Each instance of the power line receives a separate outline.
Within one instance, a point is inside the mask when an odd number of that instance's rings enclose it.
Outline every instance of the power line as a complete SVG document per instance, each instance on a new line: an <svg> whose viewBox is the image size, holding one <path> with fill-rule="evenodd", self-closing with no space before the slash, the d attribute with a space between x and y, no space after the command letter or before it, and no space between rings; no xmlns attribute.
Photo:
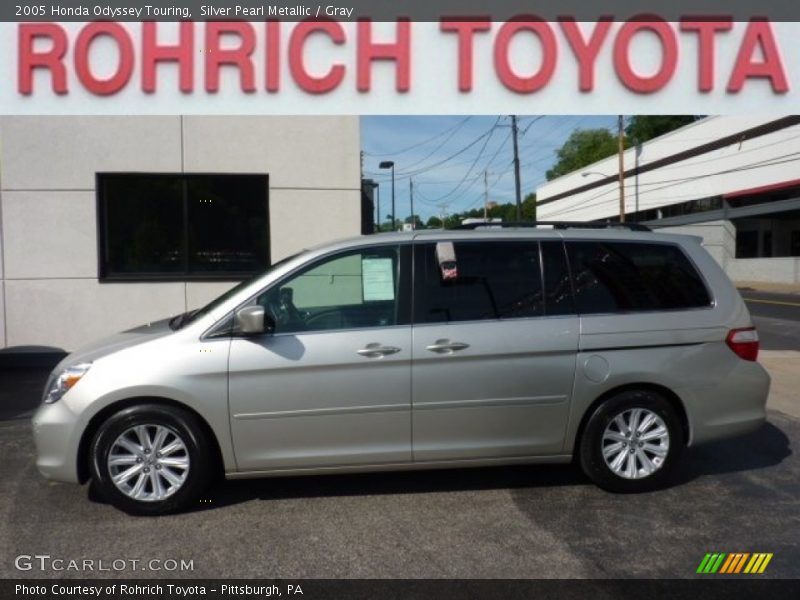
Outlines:
<svg viewBox="0 0 800 600"><path fill-rule="evenodd" d="M439 133L432 137L399 150L389 152L377 153L373 153L365 151L365 155L372 157L381 157L394 156L408 152L412 150L423 146L451 132L456 132L468 122L473 116L467 116L455 125Z"/></svg>
<svg viewBox="0 0 800 600"><path fill-rule="evenodd" d="M468 179L469 172L474 168L482 153L473 161L470 169L460 183L471 180L471 184L465 188L448 202L448 205L453 203L462 197L472 189L477 182L483 177L483 172L487 171L492 166L502 150L511 138L512 134L510 130L504 140L499 144L494 153L478 174ZM457 190L458 184L454 189L449 192L437 200L442 200ZM500 117L495 125L499 126ZM499 177L498 179L492 185L499 181ZM471 161L465 161L463 164ZM431 201L435 204L437 202Z"/></svg>
<svg viewBox="0 0 800 600"><path fill-rule="evenodd" d="M587 118L586 116L581 116L554 122L554 125L545 130L544 135L550 135L568 128L575 128ZM537 160L532 160L525 163L519 168L525 168L537 163L551 158L551 147L541 149L538 153L528 154L526 158L533 156L538 156ZM501 151L512 137L512 133L510 130L508 135L498 147L491 159L487 162L483 170L488 169L494 162ZM482 174L478 174L472 180L472 184L463 190L455 197L449 201L453 203L470 191L475 186L482 176ZM512 160L503 172L489 185L490 189L494 187L503 177L509 173L514 163ZM526 126L522 133L530 130L534 124L548 117L544 116L536 116ZM462 212L470 210L483 197L479 195L474 198ZM521 148L520 155L525 156L524 152L525 148ZM535 145L536 142L526 147L529 149ZM471 161L466 161L460 164L465 164Z"/></svg>
<svg viewBox="0 0 800 600"><path fill-rule="evenodd" d="M396 175L397 179L404 179L427 172L439 167L464 153L492 134L497 125L496 123L484 133L456 152L441 160L425 167L414 170L409 170L399 171Z"/></svg>
<svg viewBox="0 0 800 600"><path fill-rule="evenodd" d="M451 140L466 123L472 117L468 117L461 122L459 126L452 131L446 138L425 156L417 161L411 164L406 166L407 169L414 168L419 165L423 163L435 154Z"/></svg>
<svg viewBox="0 0 800 600"><path fill-rule="evenodd" d="M465 182L474 169L478 162L482 157L490 140L500 122L501 118L498 117L489 133L485 141L472 163L470 167L455 187L445 194L436 199L434 203L438 203L453 195Z"/></svg>
<svg viewBox="0 0 800 600"><path fill-rule="evenodd" d="M514 164L513 160L508 163L507 167L503 171L499 173L492 183L488 187L490 191L502 178L509 174ZM467 207L463 208L461 212L467 212L473 208L483 197L482 193L475 198Z"/></svg>
<svg viewBox="0 0 800 600"><path fill-rule="evenodd" d="M520 134L520 137L524 137L525 135L528 131L535 123L544 118L544 115L540 115L532 119L525 128Z"/></svg>

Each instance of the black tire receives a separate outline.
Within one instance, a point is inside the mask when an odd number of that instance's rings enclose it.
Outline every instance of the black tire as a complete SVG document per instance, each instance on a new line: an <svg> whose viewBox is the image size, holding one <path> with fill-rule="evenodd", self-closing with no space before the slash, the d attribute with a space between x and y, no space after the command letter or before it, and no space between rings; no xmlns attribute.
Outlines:
<svg viewBox="0 0 800 600"><path fill-rule="evenodd" d="M142 404L123 409L106 420L97 431L90 448L90 469L95 488L109 503L132 515L160 515L175 512L196 501L207 486L214 472L214 460L205 431L194 415L180 408L155 404ZM131 497L118 488L112 479L111 469L108 465L108 457L116 440L129 429L139 425L162 426L179 437L186 449L182 456L188 455L189 467L183 482L176 491L162 500L139 500Z"/></svg>
<svg viewBox="0 0 800 600"><path fill-rule="evenodd" d="M685 442L679 417L670 402L658 393L647 390L628 390L613 396L599 405L589 417L579 443L579 458L582 469L593 482L605 490L618 493L637 493L655 490L667 486L684 450ZM607 463L603 455L604 442L603 437L607 427L616 417L636 408L646 409L661 418L668 432L668 449L661 465L651 474L638 478L627 478L614 472ZM633 463L637 468L642 465L637 457Z"/></svg>

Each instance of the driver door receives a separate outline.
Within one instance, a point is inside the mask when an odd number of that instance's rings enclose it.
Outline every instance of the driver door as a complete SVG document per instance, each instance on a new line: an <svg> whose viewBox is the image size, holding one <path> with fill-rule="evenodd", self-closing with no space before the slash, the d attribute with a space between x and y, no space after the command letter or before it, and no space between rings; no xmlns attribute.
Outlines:
<svg viewBox="0 0 800 600"><path fill-rule="evenodd" d="M256 471L407 462L411 461L411 422L410 246L382 245L341 252L317 260L270 287L255 299L275 322L275 333L249 337L233 336L229 362L229 396L232 434L239 471Z"/></svg>

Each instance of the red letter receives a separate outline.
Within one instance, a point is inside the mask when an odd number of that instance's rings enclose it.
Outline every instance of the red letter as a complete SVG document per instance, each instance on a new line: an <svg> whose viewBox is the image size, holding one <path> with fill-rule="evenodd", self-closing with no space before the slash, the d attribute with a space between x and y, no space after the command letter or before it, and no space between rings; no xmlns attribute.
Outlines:
<svg viewBox="0 0 800 600"><path fill-rule="evenodd" d="M408 92L410 84L410 22L406 19L397 19L397 41L393 43L373 43L372 38L372 28L370 19L360 19L358 23L357 60L357 89L361 92L368 92L371 88L371 72L370 63L375 60L392 60L397 62L396 83L396 91L401 92Z"/></svg>
<svg viewBox="0 0 800 600"><path fill-rule="evenodd" d="M62 62L67 50L67 38L65 30L59 25L48 23L35 24L20 24L18 31L18 92L29 96L33 90L33 70L37 68L45 68L51 71L51 80L52 90L59 95L68 93L66 75L66 68ZM34 46L37 38L49 38L52 42L51 48L43 52L34 52Z"/></svg>
<svg viewBox="0 0 800 600"><path fill-rule="evenodd" d="M774 93L788 93L789 87L778 47L773 35L771 24L766 21L751 20L745 33L727 89L728 93L738 93L742 88L746 78L769 78ZM753 57L756 46L760 48L763 58L763 62L754 62Z"/></svg>
<svg viewBox="0 0 800 600"><path fill-rule="evenodd" d="M242 91L250 94L256 90L254 79L254 68L251 57L255 47L255 35L251 24L247 22L207 22L206 27L206 36L205 87L208 92L215 93L219 90L220 65L231 65L237 67L240 72L240 83ZM240 40L238 47L222 49L221 45L221 38L226 35L236 35Z"/></svg>
<svg viewBox="0 0 800 600"><path fill-rule="evenodd" d="M97 95L110 95L116 93L126 86L132 74L134 62L134 50L132 41L126 29L118 23L105 21L90 23L82 29L76 41L74 58L75 62L76 73L83 86L90 92ZM119 61L116 72L107 79L100 79L94 76L89 65L90 48L95 39L102 36L109 36L115 41L119 51Z"/></svg>
<svg viewBox="0 0 800 600"><path fill-rule="evenodd" d="M266 50L265 73L266 91L273 93L278 92L280 88L280 22L276 20L268 20L266 23Z"/></svg>
<svg viewBox="0 0 800 600"><path fill-rule="evenodd" d="M142 27L142 89L147 93L152 93L156 91L156 66L158 62L174 61L179 64L179 84L181 92L188 93L193 92L194 52L194 22L180 22L179 43L174 46L157 44L157 24L153 22L143 22Z"/></svg>
<svg viewBox="0 0 800 600"><path fill-rule="evenodd" d="M297 24L291 34L289 44L289 63L290 71L294 79L303 90L315 94L327 93L339 86L345 74L345 67L340 64L334 64L326 75L318 76L309 74L305 66L303 55L303 51L306 40L310 35L318 32L327 34L335 45L342 45L346 40L346 35L341 25L333 20L327 19L323 20L307 20Z"/></svg>
<svg viewBox="0 0 800 600"><path fill-rule="evenodd" d="M495 43L494 58L495 68L502 83L511 90L518 93L531 93L537 91L548 83L555 69L557 60L557 47L555 37L549 25L538 17L525 15L507 22L501 27ZM509 48L512 39L518 31L528 31L534 34L539 38L542 48L542 63L539 71L528 77L522 77L516 74L510 64Z"/></svg>
<svg viewBox="0 0 800 600"><path fill-rule="evenodd" d="M670 80L674 74L678 59L678 50L676 36L669 24L656 16L647 16L645 21L642 17L636 17L632 20L625 23L620 30L614 46L614 58L617 74L623 84L631 90L638 93L653 93L663 88ZM630 44L633 37L642 30L651 31L658 37L662 47L662 60L660 68L653 74L649 76L642 76L633 71L630 61Z"/></svg>
<svg viewBox="0 0 800 600"><path fill-rule="evenodd" d="M715 54L715 47L714 42L716 33L729 31L733 26L731 20L725 21L721 20L709 21L681 20L681 30L687 32L695 32L698 36L698 90L706 93L712 91L714 86Z"/></svg>
<svg viewBox="0 0 800 600"><path fill-rule="evenodd" d="M612 17L603 16L599 18L590 38L587 42L574 18L570 17L561 18L561 27L574 54L579 64L579 89L583 92L591 92L594 87L594 69L597 57L611 27Z"/></svg>
<svg viewBox="0 0 800 600"><path fill-rule="evenodd" d="M440 25L441 32L457 32L458 38L459 91L463 92L468 92L472 90L473 76L473 37L476 32L480 32L489 31L491 27L491 22L487 20L460 21L456 20L443 20Z"/></svg>

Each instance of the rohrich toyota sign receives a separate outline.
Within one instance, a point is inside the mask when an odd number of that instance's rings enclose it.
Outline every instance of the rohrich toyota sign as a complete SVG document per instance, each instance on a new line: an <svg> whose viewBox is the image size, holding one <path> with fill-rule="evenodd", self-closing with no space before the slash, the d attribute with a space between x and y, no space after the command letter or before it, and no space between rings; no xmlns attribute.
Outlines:
<svg viewBox="0 0 800 600"><path fill-rule="evenodd" d="M208 99L221 96L233 102L225 111L280 112L291 106L292 112L415 112L446 113L509 110L524 112L587 112L586 100L594 100L593 112L637 112L656 112L669 106L669 112L734 112L763 108L767 99L775 110L789 110L793 75L800 73L800 23L775 23L756 19L746 22L700 20L690 17L669 23L651 16L617 22L609 18L584 24L566 17L554 22L524 16L508 21L442 19L439 23L402 21L382 22L317 19L295 22L265 21L177 22L3 23L4 28L14 27L16 85L13 95L2 93L3 112L27 112L38 103L77 94L82 99L75 112L114 112L121 107L90 100L124 95L138 105L125 107L126 112L215 111ZM703 103L712 100L714 108L704 110Z"/></svg>

